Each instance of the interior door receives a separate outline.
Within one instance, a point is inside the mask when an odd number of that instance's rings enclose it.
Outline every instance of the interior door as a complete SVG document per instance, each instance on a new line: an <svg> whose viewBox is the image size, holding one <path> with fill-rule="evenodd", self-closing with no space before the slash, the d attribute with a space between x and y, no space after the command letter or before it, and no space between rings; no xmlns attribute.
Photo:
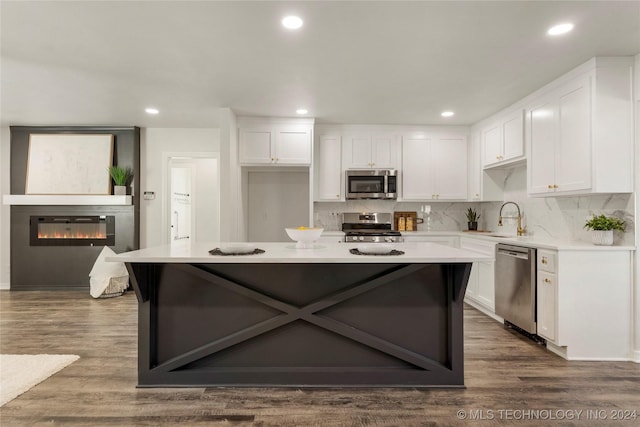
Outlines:
<svg viewBox="0 0 640 427"><path fill-rule="evenodd" d="M171 175L171 187L170 192L171 196L170 221L170 243L188 239L193 235L193 223L192 196L193 166L189 164L182 164L180 165L172 165L170 169Z"/></svg>

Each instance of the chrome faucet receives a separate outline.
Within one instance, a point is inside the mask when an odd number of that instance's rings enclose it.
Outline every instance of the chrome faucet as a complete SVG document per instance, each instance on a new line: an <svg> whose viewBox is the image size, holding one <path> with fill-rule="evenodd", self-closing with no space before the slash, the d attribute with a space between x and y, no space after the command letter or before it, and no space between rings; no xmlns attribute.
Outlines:
<svg viewBox="0 0 640 427"><path fill-rule="evenodd" d="M517 203L509 201L503 203L500 209L499 214L498 226L503 226L502 219L503 221L502 211L505 205L510 204L512 204L516 206L518 212L517 219L517 234L518 236L522 236L525 234L526 230L522 226L521 222L522 218L520 209ZM512 217L503 217L506 218L514 218Z"/></svg>

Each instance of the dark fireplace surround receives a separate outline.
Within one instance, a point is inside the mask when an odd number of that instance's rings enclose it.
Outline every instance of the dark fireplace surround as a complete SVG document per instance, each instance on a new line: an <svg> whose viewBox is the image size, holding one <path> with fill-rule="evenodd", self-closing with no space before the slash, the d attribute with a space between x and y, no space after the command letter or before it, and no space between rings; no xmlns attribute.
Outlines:
<svg viewBox="0 0 640 427"><path fill-rule="evenodd" d="M108 246L117 253L139 249L139 179L135 175L131 190L132 196L132 205L12 205L10 246L11 256L11 290L89 290L89 274L103 246ZM133 167L134 174L139 171L139 129L134 127L24 127L11 127L11 195L25 195L25 187L29 140L29 134L40 133L96 134L101 133L114 135L114 164Z"/></svg>

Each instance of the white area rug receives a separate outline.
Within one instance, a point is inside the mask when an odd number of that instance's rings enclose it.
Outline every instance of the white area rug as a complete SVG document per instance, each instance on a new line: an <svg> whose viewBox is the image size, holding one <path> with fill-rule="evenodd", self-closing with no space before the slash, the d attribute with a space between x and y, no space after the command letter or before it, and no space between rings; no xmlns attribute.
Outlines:
<svg viewBox="0 0 640 427"><path fill-rule="evenodd" d="M67 366L80 358L76 355L49 355L45 354L35 355L16 355L2 354L0 357L0 407Z"/></svg>

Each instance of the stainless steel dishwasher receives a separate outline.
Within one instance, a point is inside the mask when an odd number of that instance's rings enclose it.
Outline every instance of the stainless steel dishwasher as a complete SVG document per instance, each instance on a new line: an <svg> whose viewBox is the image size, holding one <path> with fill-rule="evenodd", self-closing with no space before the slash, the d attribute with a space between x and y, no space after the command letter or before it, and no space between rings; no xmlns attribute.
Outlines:
<svg viewBox="0 0 640 427"><path fill-rule="evenodd" d="M495 277L495 302L496 314L504 318L506 324L510 323L532 335L537 335L536 322L536 249L505 244L498 244L496 250Z"/></svg>

